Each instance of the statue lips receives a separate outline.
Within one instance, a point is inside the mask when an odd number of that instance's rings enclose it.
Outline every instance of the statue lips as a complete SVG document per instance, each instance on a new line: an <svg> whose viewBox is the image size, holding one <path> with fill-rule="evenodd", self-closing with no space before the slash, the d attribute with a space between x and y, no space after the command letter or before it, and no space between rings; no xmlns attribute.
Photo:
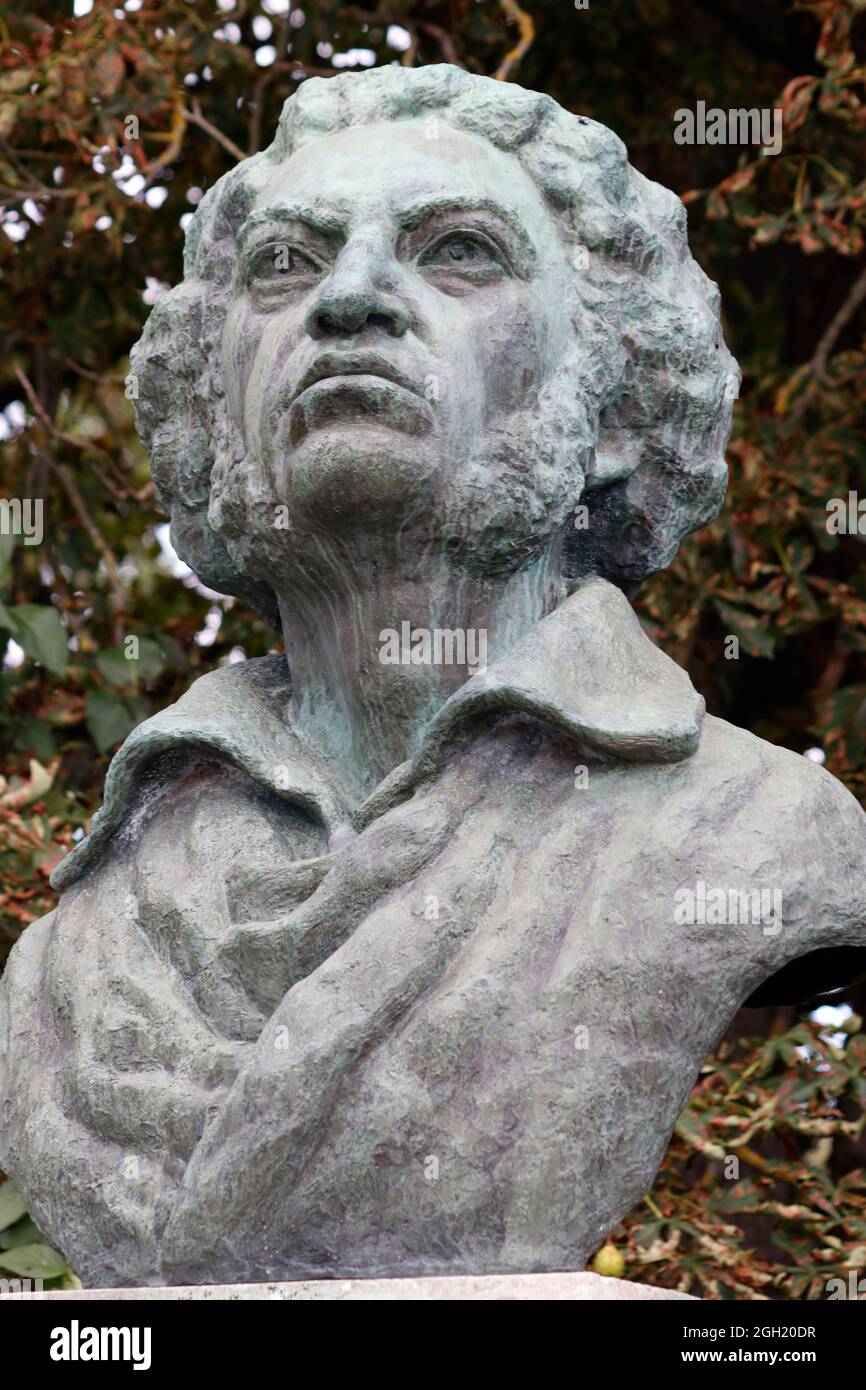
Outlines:
<svg viewBox="0 0 866 1390"><path fill-rule="evenodd" d="M435 420L429 404L413 381L385 357L367 353L330 351L319 356L302 377L291 403L289 418L290 438L293 447L297 447L313 429L337 424L350 419L355 426L366 423L383 425L414 434L427 434L435 427Z"/></svg>

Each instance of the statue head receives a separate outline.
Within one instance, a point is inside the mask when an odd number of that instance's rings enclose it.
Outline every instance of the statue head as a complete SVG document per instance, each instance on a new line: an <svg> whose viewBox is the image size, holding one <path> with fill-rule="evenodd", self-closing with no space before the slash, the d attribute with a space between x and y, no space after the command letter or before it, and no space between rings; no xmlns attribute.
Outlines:
<svg viewBox="0 0 866 1390"><path fill-rule="evenodd" d="M213 589L242 596L275 622L274 580L325 583L336 554L371 555L385 544L479 574L515 572L552 547L564 582L597 573L629 591L671 560L682 537L713 519L724 497L724 452L739 374L719 328L719 294L688 252L685 210L676 196L629 167L623 142L599 123L566 112L548 97L443 65L416 69L389 67L307 81L285 104L274 143L225 174L200 203L187 234L184 281L156 304L131 360L139 385L137 420L177 551Z"/></svg>

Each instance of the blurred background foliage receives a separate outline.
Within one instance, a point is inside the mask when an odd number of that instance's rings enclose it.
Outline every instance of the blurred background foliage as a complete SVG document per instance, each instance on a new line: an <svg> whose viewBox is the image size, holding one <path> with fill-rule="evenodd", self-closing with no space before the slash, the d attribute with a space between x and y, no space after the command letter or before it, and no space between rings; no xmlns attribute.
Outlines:
<svg viewBox="0 0 866 1390"><path fill-rule="evenodd" d="M827 501L866 493L866 0L589 0L388 0L367 7L324 0L195 0L0 4L0 421L3 462L0 498L43 499L43 542L0 534L0 740L0 962L25 926L54 905L48 873L90 823L111 753L136 723L175 699L204 669L272 649L275 636L239 604L205 591L173 558L127 398L128 351L161 287L180 279L184 227L203 191L239 158L269 143L282 102L308 77L377 64L451 62L537 89L615 129L639 170L675 189L689 206L693 252L722 290L727 338L745 373L730 449L731 486L724 516L685 542L673 566L645 586L638 605L652 634L691 674L712 712L799 752L812 751L866 803L866 535L828 533ZM720 1297L822 1297L825 1276L866 1265L863 986L853 986L827 1009L744 1010L699 1079L655 1189L599 1257L611 1270ZM784 150L766 158L754 147L675 144L675 112L703 100L709 107L782 108ZM44 1251L22 1211L0 1226L0 1270L14 1247ZM722 1178L724 1153L741 1156L741 1179ZM729 637L739 638L739 659L724 656ZM18 1210L6 1184L6 1217Z"/></svg>

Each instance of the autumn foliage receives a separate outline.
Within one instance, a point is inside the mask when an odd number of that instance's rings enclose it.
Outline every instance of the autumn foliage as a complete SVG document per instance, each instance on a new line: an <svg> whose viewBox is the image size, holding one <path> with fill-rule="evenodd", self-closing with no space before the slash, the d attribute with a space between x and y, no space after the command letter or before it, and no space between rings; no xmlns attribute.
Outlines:
<svg viewBox="0 0 866 1390"><path fill-rule="evenodd" d="M684 543L673 565L643 588L638 607L651 632L688 670L712 712L797 751L822 748L829 768L866 802L866 534L827 530L828 501L866 494L866 9L862 0L718 0L613 0L578 11L566 0L398 0L369 8L335 3L96 2L88 14L40 1L0 7L0 426L5 435L1 496L44 500L43 543L0 534L0 652L11 641L0 680L0 960L23 929L55 904L47 876L96 810L108 758L129 730L236 648L253 657L271 649L274 634L240 605L177 582L162 556L152 484L127 400L128 354L160 285L180 278L184 223L201 195L235 161L269 141L281 104L307 77L374 62L453 62L538 89L616 129L637 168L677 190L689 207L692 250L722 291L727 338L745 373L729 453L731 484L724 515ZM700 1077L653 1194L615 1236L630 1275L720 1296L818 1297L834 1267L866 1267L866 1186L858 1144L864 1101L864 1036L853 1019L848 1038L831 1042L806 1020L750 1044L728 1040ZM717 107L782 108L784 143L777 157L750 147L676 145L673 113L700 100ZM720 1177L724 1153L740 1154L744 1176L737 1183ZM128 637L139 638L139 660L123 658ZM739 639L738 660L725 656L729 638Z"/></svg>

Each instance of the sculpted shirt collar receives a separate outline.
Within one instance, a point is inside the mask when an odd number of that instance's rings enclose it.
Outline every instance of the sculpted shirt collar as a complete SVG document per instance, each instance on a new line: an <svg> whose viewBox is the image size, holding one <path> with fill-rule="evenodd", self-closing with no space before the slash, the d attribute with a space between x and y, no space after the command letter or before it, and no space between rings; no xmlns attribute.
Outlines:
<svg viewBox="0 0 866 1390"><path fill-rule="evenodd" d="M528 714L571 736L579 750L627 762L673 762L690 756L698 746L704 707L687 674L648 639L624 594L605 580L590 577L527 634L505 657L473 676L449 698L426 727L418 755L396 768L354 812L332 771L287 720L291 686L284 656L274 655L218 669L196 680L182 698L135 729L115 756L107 773L103 806L93 819L91 833L55 870L50 881L56 890L65 890L97 861L112 838L175 777L191 752L237 766L281 798L310 812L332 832L349 822L358 832L434 774L454 740L467 734L471 720L480 714Z"/></svg>

